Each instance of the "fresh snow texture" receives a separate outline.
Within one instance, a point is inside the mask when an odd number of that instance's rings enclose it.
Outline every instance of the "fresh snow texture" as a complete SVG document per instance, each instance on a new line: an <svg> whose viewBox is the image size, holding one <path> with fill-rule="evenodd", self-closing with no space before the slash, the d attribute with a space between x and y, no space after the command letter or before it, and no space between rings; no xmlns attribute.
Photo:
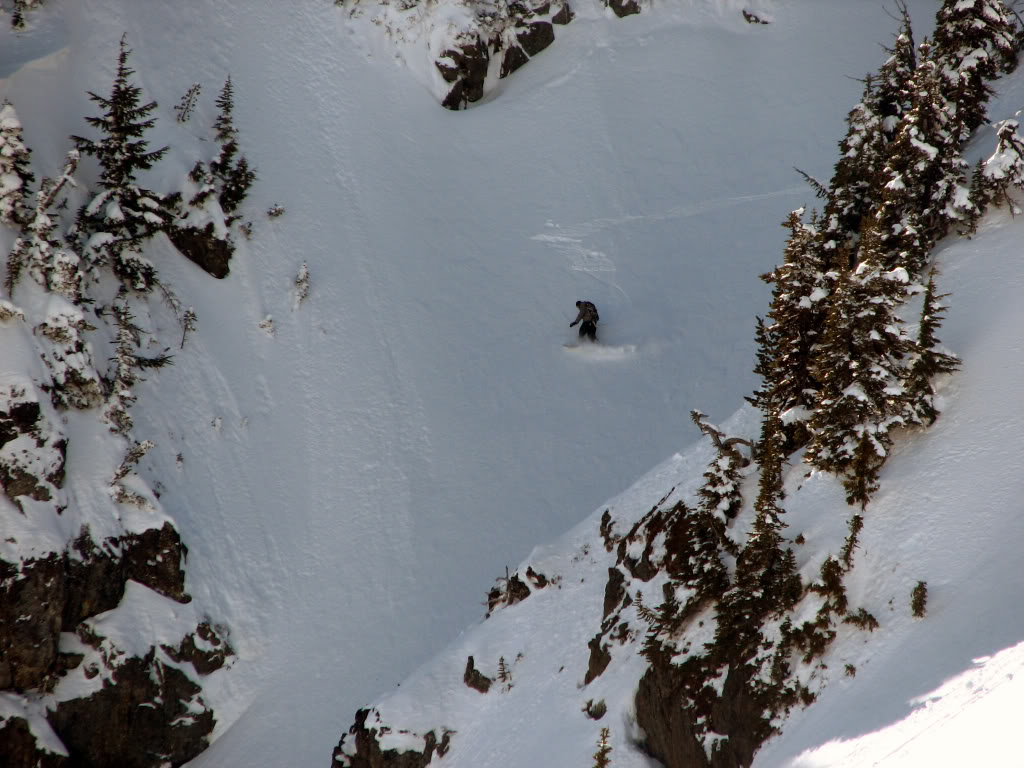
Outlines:
<svg viewBox="0 0 1024 768"><path fill-rule="evenodd" d="M757 277L780 262L787 211L815 201L791 166L827 179L847 113L895 28L882 0L783 0L745 5L729 0L653 4L638 16L617 20L596 0L581 0L554 44L492 90L486 102L458 115L438 107L434 64L423 53L434 27L415 28L406 44L324 0L287 3L205 0L179 6L126 0L51 0L32 14L26 32L0 31L0 96L15 104L37 176L57 174L70 143L96 108L85 93L109 88L121 35L126 35L138 84L162 106L150 146L174 149L142 183L155 191L179 190L196 159L212 159L213 93L232 75L240 146L260 175L242 216L253 223L253 240L240 237L230 277L214 281L157 238L144 253L199 319L173 366L147 377L132 412L137 439L156 443L138 468L189 546L187 587L198 615L229 625L238 663L209 682L204 697L218 712L217 741L194 765L323 766L356 711L418 670L401 688L424 693L381 705L430 729L459 723L449 759L468 765L587 765L600 726L578 711L587 698L607 700L616 767L651 764L630 747L629 703L640 657L624 652L586 692L576 689L608 556L596 550L594 517L529 559L563 580L480 624L484 594L504 568L568 529L668 456L681 452L614 507L638 516L678 481L677 495L692 494L710 454L688 419L693 407L722 422L754 387L754 316L766 312L769 290ZM1010 551L1023 538L1017 529L1020 357L1014 224L998 214L976 240L948 248L939 287L954 292L941 338L966 364L949 385L936 430L897 446L867 517L859 574L888 573L853 596L883 622L869 642L853 629L834 651L859 667L857 678L837 680L765 750L761 765L781 765L828 741L854 738L904 719L912 701L1024 637L1013 608L997 611L994 595L1020 593ZM74 461L73 502L87 506L110 486L111 440L90 452L95 425L73 413L66 426ZM845 530L842 495L831 479L814 476L788 523L825 541ZM616 356L565 349L576 299L592 299L601 310L600 338ZM481 697L460 682L468 651L490 677L501 654L512 667L513 687ZM4 322L5 376L41 370L16 316ZM483 726L495 712L548 735L495 736L504 753L486 746ZM197 80L205 89L189 123L176 123L172 107ZM929 581L929 617L908 619L909 590L919 578ZM919 39L929 32L935 2L909 2ZM153 332L181 334L169 312L154 309ZM294 278L308 264L308 298L297 303ZM95 166L83 161L78 180L94 196ZM743 22L744 6L773 21L766 26ZM1010 117L1020 104L989 109L994 118ZM996 142L990 130L977 153L990 155ZM458 2L437 2L438 13L457 13ZM749 412L734 427L753 435Z"/></svg>

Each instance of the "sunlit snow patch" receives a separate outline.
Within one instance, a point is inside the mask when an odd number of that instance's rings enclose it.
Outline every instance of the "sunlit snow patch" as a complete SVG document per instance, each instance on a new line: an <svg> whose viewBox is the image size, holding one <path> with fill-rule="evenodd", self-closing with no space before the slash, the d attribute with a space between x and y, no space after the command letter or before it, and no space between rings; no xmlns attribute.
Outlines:
<svg viewBox="0 0 1024 768"><path fill-rule="evenodd" d="M974 667L952 678L934 691L910 702L917 707L902 721L855 739L833 741L803 753L790 764L790 768L852 768L882 765L893 768L932 765L975 765L998 766L1019 764L1021 740L1019 734L1020 701L1024 698L1024 642L987 657L974 660Z"/></svg>

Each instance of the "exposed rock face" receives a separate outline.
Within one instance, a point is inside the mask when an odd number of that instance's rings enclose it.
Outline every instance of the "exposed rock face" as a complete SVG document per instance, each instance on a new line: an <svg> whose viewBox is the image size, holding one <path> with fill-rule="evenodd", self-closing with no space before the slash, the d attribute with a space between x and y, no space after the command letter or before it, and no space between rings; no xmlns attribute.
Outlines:
<svg viewBox="0 0 1024 768"><path fill-rule="evenodd" d="M161 647L175 662L190 662L200 675L207 675L225 666L230 656L234 655L233 650L206 621L197 625L196 632L186 635L177 649L165 645Z"/></svg>
<svg viewBox="0 0 1024 768"><path fill-rule="evenodd" d="M469 655L463 679L466 685L482 693L487 693L493 681L475 668L474 657Z"/></svg>
<svg viewBox="0 0 1024 768"><path fill-rule="evenodd" d="M453 41L442 50L434 62L444 80L452 85L441 104L447 108L456 110L465 108L484 97L486 80L494 59L500 56L498 74L499 78L504 78L521 67L555 40L554 25L567 24L573 19L573 14L567 2L553 4L548 0L521 0L507 4L507 13L498 15L482 6L480 14L470 26L459 31Z"/></svg>
<svg viewBox="0 0 1024 768"><path fill-rule="evenodd" d="M64 768L70 764L65 756L49 752L41 752L37 749L36 738L32 733L26 720L19 717L13 717L0 722L0 744L5 768Z"/></svg>
<svg viewBox="0 0 1024 768"><path fill-rule="evenodd" d="M166 522L161 528L147 530L139 534L128 534L116 539L109 539L100 546L93 541L87 530L82 532L72 545L72 552L64 556L63 584L65 592L62 631L71 631L83 620L116 607L121 601L126 581L132 579L177 602L187 603L191 599L184 591L184 566L187 550L173 526Z"/></svg>
<svg viewBox="0 0 1024 768"><path fill-rule="evenodd" d="M24 513L23 497L37 501L50 501L57 498L57 491L63 484L67 442L63 435L49 423L43 414L38 399L30 388L9 386L0 406L0 441L0 483L6 496Z"/></svg>
<svg viewBox="0 0 1024 768"><path fill-rule="evenodd" d="M54 554L44 559L35 561L20 571L10 564L0 561L0 690L9 689L20 692L33 688L47 688L53 683L48 679L54 671L65 598L62 559Z"/></svg>
<svg viewBox="0 0 1024 768"><path fill-rule="evenodd" d="M486 78L490 60L487 41L476 39L454 48L445 49L435 63L446 82L453 85L441 105L452 110L464 109L470 103L478 101L484 96L484 82Z"/></svg>
<svg viewBox="0 0 1024 768"><path fill-rule="evenodd" d="M193 227L175 228L169 231L169 236L173 244L180 252L215 278L222 279L229 275L230 260L235 250L229 240L216 237L212 222L203 229Z"/></svg>
<svg viewBox="0 0 1024 768"><path fill-rule="evenodd" d="M518 572L506 576L498 579L499 583L488 592L487 599L487 611L485 618L490 616L496 609L504 605L512 605L528 598L534 590L543 589L552 582L543 574L536 572L532 567L528 567L526 572L527 582L521 579Z"/></svg>
<svg viewBox="0 0 1024 768"><path fill-rule="evenodd" d="M380 724L379 713L374 709L361 709L356 714L355 723L342 738L332 754L332 766L344 766L348 768L424 768L431 763L435 752L439 757L446 754L450 745L450 733L444 730L439 741L435 732L431 731L422 736L424 743L424 751L382 749L378 740L378 733L390 731L387 727ZM368 719L372 724L367 725Z"/></svg>
<svg viewBox="0 0 1024 768"><path fill-rule="evenodd" d="M588 683L610 664L614 643L645 635L642 653L650 663L639 683L634 701L637 725L645 732L645 750L668 768L740 768L750 765L757 749L772 733L771 714L787 712L803 693L798 687L786 685L788 649L784 641L780 646L765 645L755 627L721 642L716 632L713 642L687 642L686 626L722 621L721 597L729 585L715 581L713 572L703 570L709 561L701 559L701 543L709 534L707 516L680 501L667 505L674 488L620 538L612 538L610 517L601 519L601 536L616 547L616 566L608 569L601 632L590 641L590 666L584 682ZM698 591L701 577L707 579L703 592ZM633 614L642 620L636 628Z"/></svg>
<svg viewBox="0 0 1024 768"><path fill-rule="evenodd" d="M684 680L688 670L673 665L665 658L652 664L641 679L635 699L637 723L646 733L646 750L668 768L734 768L751 765L757 748L770 734L770 727L763 717L763 707L753 700L745 684L750 675L745 667L730 667L720 696L711 707L707 725L708 730L724 737L716 741L709 760L701 739L694 729L696 715L685 693Z"/></svg>
<svg viewBox="0 0 1024 768"><path fill-rule="evenodd" d="M130 579L182 604L190 599L184 592L184 563L186 551L175 529L168 522L162 527L96 544L85 530L65 553L22 563L18 567L0 560L0 690L18 692L51 692L63 677L83 663L84 653L60 652L61 633L75 633L88 646L99 649L101 639L87 626L87 620L119 607ZM223 667L232 650L208 623L201 623L175 647L150 648L146 656L125 658L121 650L104 647L83 673L90 680L106 670L102 688L88 697L58 702L49 717L51 727L71 754L70 765L149 767L185 763L203 750L214 723L214 714L201 703L201 687L176 666L190 663L200 677ZM45 752L29 752L21 746L27 764L64 765ZM22 742L24 734L16 722L0 720L0 725Z"/></svg>
<svg viewBox="0 0 1024 768"><path fill-rule="evenodd" d="M134 580L175 601L185 603L192 599L184 591L185 572L184 567L187 550L175 528L169 523L165 523L160 529L150 528L138 534L128 534L122 538L123 561L126 578Z"/></svg>
<svg viewBox="0 0 1024 768"><path fill-rule="evenodd" d="M178 669L161 663L152 648L145 657L129 659L113 672L113 681L91 696L59 703L48 719L71 755L70 763L95 768L150 768L167 764L178 766L194 757L205 748L207 737L214 725L213 712L203 706L198 696L202 689Z"/></svg>
<svg viewBox="0 0 1024 768"><path fill-rule="evenodd" d="M605 4L620 18L630 15L641 13L641 6L639 0L605 0Z"/></svg>
<svg viewBox="0 0 1024 768"><path fill-rule="evenodd" d="M223 667L233 651L209 623L188 619L168 622L147 647L145 633L157 615L178 615L174 604L187 605L191 599L185 591L186 548L172 523L154 513L150 529L138 523L132 531L122 530L112 493L108 521L95 516L96 524L121 533L96 539L86 523L70 542L62 532L79 513L67 506L63 489L67 440L52 424L56 421L54 408L28 381L0 392L0 474L6 499L0 496L0 515L6 516L0 561L0 691L9 707L0 710L0 764L5 766L154 768L185 763L204 749L214 724L214 713L201 701L200 678ZM22 546L32 546L33 556L20 556ZM118 614L126 610L150 614Z"/></svg>

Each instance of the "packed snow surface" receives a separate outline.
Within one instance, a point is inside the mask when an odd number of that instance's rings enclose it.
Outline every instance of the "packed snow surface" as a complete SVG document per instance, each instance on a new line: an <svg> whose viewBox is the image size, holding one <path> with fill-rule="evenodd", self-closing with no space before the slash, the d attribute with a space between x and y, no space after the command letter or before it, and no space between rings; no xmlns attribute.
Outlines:
<svg viewBox="0 0 1024 768"><path fill-rule="evenodd" d="M541 553L565 573L597 525L588 515L657 464L629 503L653 503L680 477L694 488L705 460L687 413L697 407L722 422L753 388L754 317L767 309L768 289L757 277L780 261L787 212L816 202L792 166L827 179L848 110L895 28L881 0L765 0L745 6L729 0L658 3L642 15L617 20L594 0L580 0L557 41L475 107L458 115L438 107L432 63L325 1L200 0L181 6L127 0L49 0L22 34L0 30L0 96L16 104L38 175L53 175L94 106L85 93L108 89L122 34L132 49L138 83L162 106L152 145L175 148L146 182L154 190L178 189L194 160L209 149L214 93L231 74L241 146L260 176L244 215L255 223L252 242L241 241L228 279L218 282L159 244L146 253L200 321L175 363L140 387L135 436L157 443L140 466L189 546L188 585L197 613L229 625L240 662L211 683L207 697L219 713L218 740L194 765L323 766L354 714L447 646L438 660L462 658L452 687L460 692L466 646L517 657L489 634L457 633L480 620L486 588L536 546L580 525ZM866 733L925 727L919 713L962 701L943 686L956 675L994 689L1024 631L1005 596L1019 594L1019 471L1021 366L1015 224L998 216L980 236L943 254L940 288L954 291L942 340L965 359L936 428L891 461L865 534L860 573L896 568L885 584L929 581L929 618L907 619L907 596L860 585L884 627L865 648L855 680L838 680L759 757L759 765L852 765L850 754L879 754L888 742L852 742ZM550 678L543 690L520 682L483 709L522 700L517 723L534 722L581 699L576 615L560 607L516 626L529 601L487 621L522 639L521 677ZM586 765L597 726L582 714L549 765ZM571 349L576 299L596 302L602 347ZM175 123L172 107L194 81L205 93L190 123ZM580 613L599 605L597 576L572 586ZM593 694L624 711L632 693L607 678ZM930 28L935 2L909 2L919 39ZM1018 87L989 110L994 118L1011 117L1024 94ZM499 753L464 751L464 765L510 765ZM805 498L842 499L833 486L814 478ZM310 297L299 305L294 280L307 263ZM615 765L645 765L638 753L619 749ZM773 20L768 26L744 23L743 6ZM568 662L560 684L551 659L572 652ZM987 156L996 143L989 129L976 151ZM263 212L277 203L287 212L271 219ZM530 599L554 603L557 589ZM741 413L736 428L757 429Z"/></svg>

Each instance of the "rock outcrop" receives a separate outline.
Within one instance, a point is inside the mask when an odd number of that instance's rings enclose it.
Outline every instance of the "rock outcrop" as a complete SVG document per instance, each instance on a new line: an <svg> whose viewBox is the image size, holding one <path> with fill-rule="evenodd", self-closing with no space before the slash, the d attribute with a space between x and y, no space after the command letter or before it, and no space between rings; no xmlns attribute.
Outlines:
<svg viewBox="0 0 1024 768"><path fill-rule="evenodd" d="M223 279L229 275L231 258L235 250L229 238L216 237L213 224L209 223L202 229L192 226L173 228L168 234L175 248L213 277Z"/></svg>
<svg viewBox="0 0 1024 768"><path fill-rule="evenodd" d="M64 487L68 441L55 425L60 422L52 404L28 381L8 387L0 399L0 472L4 493L0 500L4 537L0 545L0 695L0 761L7 767L153 768L182 765L204 749L214 724L214 713L202 700L202 678L222 668L233 653L223 633L193 612L184 586L187 549L175 527L151 502L133 511L131 529L124 529L116 493L89 516L71 505ZM62 532L81 524L70 541ZM134 477L136 488L146 488L140 477ZM89 521L107 533L98 536Z"/></svg>
<svg viewBox="0 0 1024 768"><path fill-rule="evenodd" d="M423 749L401 748L386 748L381 746L381 738L392 734L391 729L381 724L379 712L371 708L359 710L356 714L355 722L347 734L343 735L332 755L332 766L343 766L347 768L424 768L432 762L435 753L440 757L446 754L450 745L451 733L443 729L440 738L434 730L422 735L400 730L396 735L404 742L420 741Z"/></svg>
<svg viewBox="0 0 1024 768"><path fill-rule="evenodd" d="M620 18L631 15L638 14L641 12L641 5L640 0L605 0L605 5L613 11Z"/></svg>
<svg viewBox="0 0 1024 768"><path fill-rule="evenodd" d="M518 0L495 12L488 6L481 5L470 23L456 33L435 58L435 65L450 88L441 105L454 110L462 109L484 97L486 81L493 65L497 63L499 80L513 73L555 41L554 26L568 24L574 16L567 1L553 4L548 0Z"/></svg>

